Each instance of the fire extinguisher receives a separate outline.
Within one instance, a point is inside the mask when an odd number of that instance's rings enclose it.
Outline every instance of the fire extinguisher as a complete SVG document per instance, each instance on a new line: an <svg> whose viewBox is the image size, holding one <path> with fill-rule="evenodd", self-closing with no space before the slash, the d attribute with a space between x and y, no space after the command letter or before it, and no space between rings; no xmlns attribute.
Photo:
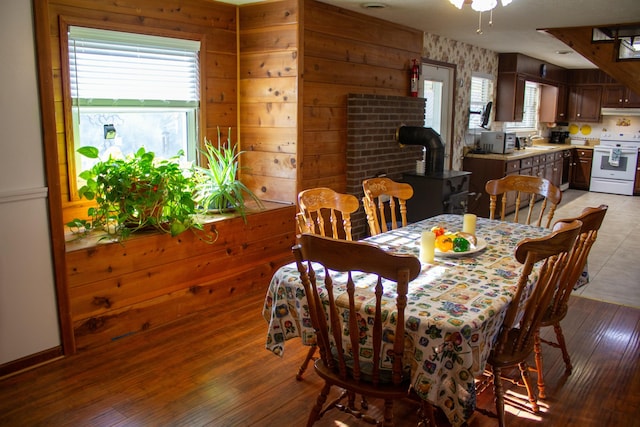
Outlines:
<svg viewBox="0 0 640 427"><path fill-rule="evenodd" d="M416 59L413 59L413 65L411 69L410 86L410 93L412 97L417 97L418 95L418 90L419 72L419 68L416 62Z"/></svg>

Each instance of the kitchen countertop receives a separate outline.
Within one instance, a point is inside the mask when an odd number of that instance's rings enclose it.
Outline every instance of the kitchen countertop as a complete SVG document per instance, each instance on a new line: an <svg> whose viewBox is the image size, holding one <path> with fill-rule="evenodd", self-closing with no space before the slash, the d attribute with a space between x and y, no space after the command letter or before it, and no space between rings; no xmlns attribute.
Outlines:
<svg viewBox="0 0 640 427"><path fill-rule="evenodd" d="M485 159L504 160L504 161L515 160L534 156L547 153L551 153L568 150L575 148L589 149L593 149L593 145L572 145L568 143L564 144L552 144L545 142L537 142L533 145L520 150L514 150L514 152L509 154L494 154L496 153L481 154L467 153L464 157ZM585 141L588 143L591 141Z"/></svg>

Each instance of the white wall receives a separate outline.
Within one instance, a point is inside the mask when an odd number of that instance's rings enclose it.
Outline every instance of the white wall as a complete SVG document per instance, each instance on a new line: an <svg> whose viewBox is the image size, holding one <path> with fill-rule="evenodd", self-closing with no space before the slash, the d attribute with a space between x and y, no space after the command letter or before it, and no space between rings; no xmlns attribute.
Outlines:
<svg viewBox="0 0 640 427"><path fill-rule="evenodd" d="M35 49L31 0L1 0L0 5L0 84L0 315L0 365L60 345L60 341L47 213L47 191L45 178L36 68Z"/></svg>

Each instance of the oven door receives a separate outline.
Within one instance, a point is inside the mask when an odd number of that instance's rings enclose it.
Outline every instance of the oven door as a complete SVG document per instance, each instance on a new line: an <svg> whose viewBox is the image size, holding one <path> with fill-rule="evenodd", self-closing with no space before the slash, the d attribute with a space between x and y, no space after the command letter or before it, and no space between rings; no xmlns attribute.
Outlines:
<svg viewBox="0 0 640 427"><path fill-rule="evenodd" d="M638 152L638 148L619 148L620 155L616 162L614 152L615 148L609 147L598 146L594 147L592 167L592 177L599 178L605 178L615 180L634 181L635 177Z"/></svg>

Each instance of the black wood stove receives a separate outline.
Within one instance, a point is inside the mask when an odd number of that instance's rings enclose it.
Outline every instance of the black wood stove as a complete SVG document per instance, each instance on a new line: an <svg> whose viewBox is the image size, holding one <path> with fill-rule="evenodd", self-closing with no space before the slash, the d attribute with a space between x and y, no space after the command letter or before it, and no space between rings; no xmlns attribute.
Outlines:
<svg viewBox="0 0 640 427"><path fill-rule="evenodd" d="M430 128L401 126L396 130L396 139L402 145L419 145L423 146L425 169L425 174L411 173L403 174L402 181L411 184L414 190L414 196L407 201L407 222L415 222L444 213L462 214L466 212L469 195L469 184L472 172L444 170L444 144L439 134Z"/></svg>

